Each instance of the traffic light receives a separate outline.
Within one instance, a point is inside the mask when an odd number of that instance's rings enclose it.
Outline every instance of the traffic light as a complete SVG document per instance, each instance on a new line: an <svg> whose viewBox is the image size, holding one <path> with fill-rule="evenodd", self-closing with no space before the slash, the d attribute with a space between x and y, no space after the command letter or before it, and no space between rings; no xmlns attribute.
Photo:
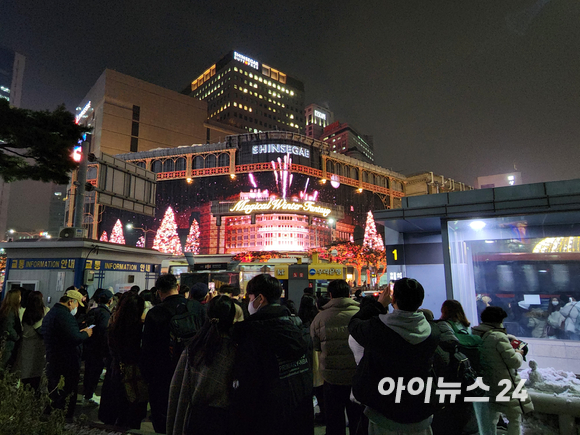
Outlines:
<svg viewBox="0 0 580 435"><path fill-rule="evenodd" d="M82 145L79 144L74 147L72 157L75 162L80 163L82 159L83 150L82 149Z"/></svg>

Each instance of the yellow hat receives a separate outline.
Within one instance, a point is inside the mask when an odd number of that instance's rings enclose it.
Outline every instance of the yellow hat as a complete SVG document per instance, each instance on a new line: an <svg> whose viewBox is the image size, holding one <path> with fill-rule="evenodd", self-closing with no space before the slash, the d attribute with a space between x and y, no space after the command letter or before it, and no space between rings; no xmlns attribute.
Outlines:
<svg viewBox="0 0 580 435"><path fill-rule="evenodd" d="M82 302L83 295L79 292L75 290L69 290L65 292L65 296L74 299L78 301L79 305L84 307L84 305Z"/></svg>

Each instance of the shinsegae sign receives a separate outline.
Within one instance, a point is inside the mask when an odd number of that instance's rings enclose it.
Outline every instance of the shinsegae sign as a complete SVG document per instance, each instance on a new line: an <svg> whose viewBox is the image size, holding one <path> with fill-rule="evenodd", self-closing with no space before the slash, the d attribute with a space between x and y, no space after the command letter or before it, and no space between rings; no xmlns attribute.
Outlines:
<svg viewBox="0 0 580 435"><path fill-rule="evenodd" d="M274 144L268 144L264 145L258 145L252 146L252 155L263 154L273 154L271 153L290 154L310 158L310 149L303 147L294 145Z"/></svg>
<svg viewBox="0 0 580 435"><path fill-rule="evenodd" d="M267 202L255 202L245 199L237 202L229 211L232 212L242 212L246 214L251 214L255 212L275 211L304 212L310 214L317 214L326 217L331 213L332 209L317 205L314 201L296 202L289 202L285 199L272 199Z"/></svg>

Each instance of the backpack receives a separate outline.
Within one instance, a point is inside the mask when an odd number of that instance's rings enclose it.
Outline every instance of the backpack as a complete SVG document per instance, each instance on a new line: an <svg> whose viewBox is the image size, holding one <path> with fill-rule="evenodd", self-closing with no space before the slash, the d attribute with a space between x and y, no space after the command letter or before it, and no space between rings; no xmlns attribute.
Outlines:
<svg viewBox="0 0 580 435"><path fill-rule="evenodd" d="M458 329L453 322L448 322L452 328L459 342L457 351L469 359L470 367L474 370L476 374L481 372L480 355L480 347L483 341L481 337L479 336L464 332Z"/></svg>
<svg viewBox="0 0 580 435"><path fill-rule="evenodd" d="M446 383L451 382L461 384L461 397L472 396L481 396L485 395L485 391L478 387L474 390L467 392L467 387L475 384L478 376L477 372L472 366L470 359L465 354L460 351L460 345L454 345L450 343L448 346L439 346L437 352L444 355L435 371L436 376L443 379ZM445 403L449 404L450 397L447 397ZM442 361L447 362L442 364Z"/></svg>
<svg viewBox="0 0 580 435"><path fill-rule="evenodd" d="M193 301L187 301L184 303L180 303L176 308L169 321L170 339L169 347L172 360L176 363L179 359L184 349L187 347L201 327L204 320L200 313L195 310L193 306Z"/></svg>

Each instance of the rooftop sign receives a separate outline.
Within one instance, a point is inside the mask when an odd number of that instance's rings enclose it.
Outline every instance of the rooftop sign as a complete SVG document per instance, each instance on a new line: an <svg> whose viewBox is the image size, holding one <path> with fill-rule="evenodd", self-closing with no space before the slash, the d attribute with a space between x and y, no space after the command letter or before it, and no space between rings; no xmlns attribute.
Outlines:
<svg viewBox="0 0 580 435"><path fill-rule="evenodd" d="M255 202L248 200L240 200L228 211L233 212L242 212L246 214L251 214L256 212L275 211L305 212L311 214L316 214L326 217L333 211L329 208L317 205L314 201L296 202L289 202L285 199L272 199L267 202Z"/></svg>
<svg viewBox="0 0 580 435"><path fill-rule="evenodd" d="M257 70L259 69L258 62L252 59L237 52L234 52L234 60L241 62Z"/></svg>
<svg viewBox="0 0 580 435"><path fill-rule="evenodd" d="M268 154L272 153L291 154L305 157L310 159L310 149L293 145L271 144L266 145L260 145L252 146L252 154L256 155L259 154Z"/></svg>

